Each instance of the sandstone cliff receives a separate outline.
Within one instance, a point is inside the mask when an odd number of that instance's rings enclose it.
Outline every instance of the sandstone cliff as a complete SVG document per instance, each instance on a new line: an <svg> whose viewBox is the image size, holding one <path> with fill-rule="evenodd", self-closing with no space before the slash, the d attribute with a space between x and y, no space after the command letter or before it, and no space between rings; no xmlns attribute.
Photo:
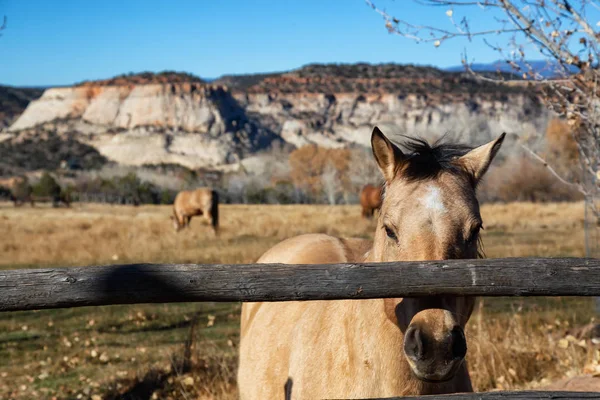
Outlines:
<svg viewBox="0 0 600 400"><path fill-rule="evenodd" d="M33 102L8 130L10 141L33 132L53 131L60 135L77 135L77 140L93 147L106 158L123 164L134 165L172 163L192 168L224 166L270 146L275 140L297 146L312 143L330 147L339 147L354 143L368 146L372 127L377 124L387 133L421 135L431 139L448 132L472 144L482 143L504 131L519 134L544 129L548 116L537 96L524 87L480 83L456 73L447 73L431 68L392 65L374 66L359 64L350 66L308 66L290 73L261 75L257 77L228 77L213 83L176 81L169 83L132 82L125 79L93 83L73 87L46 90L41 98Z"/></svg>
<svg viewBox="0 0 600 400"><path fill-rule="evenodd" d="M192 168L217 165L235 161L248 152L268 146L277 137L267 130L253 123L226 89L197 83L179 83L175 84L159 84L110 86L88 85L81 87L48 89L41 98L32 103L7 132L19 135L23 132L53 130L61 134L77 132L81 141L94 147L104 156L119 163L133 165L168 163L179 164Z"/></svg>

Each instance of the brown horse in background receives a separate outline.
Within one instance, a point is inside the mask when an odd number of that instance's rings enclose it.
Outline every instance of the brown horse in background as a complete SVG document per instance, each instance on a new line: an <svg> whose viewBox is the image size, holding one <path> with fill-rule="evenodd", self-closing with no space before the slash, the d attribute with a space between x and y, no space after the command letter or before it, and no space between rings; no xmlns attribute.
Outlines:
<svg viewBox="0 0 600 400"><path fill-rule="evenodd" d="M210 188L201 188L191 191L182 191L177 194L173 206L173 216L170 217L173 221L175 230L179 231L184 228L189 226L190 221L193 216L201 216L212 225L214 233L218 235L219 225L219 202L218 193L214 190Z"/></svg>
<svg viewBox="0 0 600 400"><path fill-rule="evenodd" d="M35 204L32 187L29 184L28 180L26 176L18 176L5 179L0 179L0 187L4 188L10 192L10 199L14 202L14 206L17 207L27 202L29 202L33 208Z"/></svg>
<svg viewBox="0 0 600 400"><path fill-rule="evenodd" d="M463 331L475 305L475 298L456 295L433 295L424 297L357 300L305 301L243 303L242 307L238 380L241 400L271 399L376 398L413 395L471 392L472 387L465 359L468 345ZM322 234L309 234L288 239L270 248L257 263L312 264L472 259L479 257L479 232L483 224L475 190L501 145L505 135L474 149L452 143L431 145L416 138L404 144L411 153L404 153L375 127L371 139L373 154L385 181L385 193L374 234L374 240L344 239ZM395 273L391 265L388 273Z"/></svg>
<svg viewBox="0 0 600 400"><path fill-rule="evenodd" d="M362 216L369 219L373 217L375 210L381 209L382 201L382 187L376 187L370 184L366 184L362 189L360 195L360 202L362 209Z"/></svg>

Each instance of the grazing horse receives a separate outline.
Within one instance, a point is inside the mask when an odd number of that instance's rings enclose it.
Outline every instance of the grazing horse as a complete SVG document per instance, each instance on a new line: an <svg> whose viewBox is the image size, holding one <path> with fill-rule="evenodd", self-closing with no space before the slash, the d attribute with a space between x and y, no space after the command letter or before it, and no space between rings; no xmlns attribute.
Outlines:
<svg viewBox="0 0 600 400"><path fill-rule="evenodd" d="M8 188L13 188L16 184L21 182L25 180L25 177L16 176L10 178L0 179L0 186Z"/></svg>
<svg viewBox="0 0 600 400"><path fill-rule="evenodd" d="M33 208L35 204L32 192L32 187L29 185L27 177L23 176L18 176L0 180L0 186L5 188L10 191L10 199L14 202L14 206L17 207L27 202L29 202Z"/></svg>
<svg viewBox="0 0 600 400"><path fill-rule="evenodd" d="M177 194L173 206L173 215L171 216L176 232L184 228L189 226L190 221L193 216L202 216L212 225L214 233L218 235L219 227L219 204L218 193L210 188L201 188L191 191L182 191Z"/></svg>
<svg viewBox="0 0 600 400"><path fill-rule="evenodd" d="M360 195L360 202L362 209L362 217L369 219L373 217L375 210L380 209L382 202L382 187L376 187L370 184L366 184L362 189Z"/></svg>
<svg viewBox="0 0 600 400"><path fill-rule="evenodd" d="M372 398L473 391L464 357L467 351L464 328L474 308L474 297L432 295L427 297L359 300L244 303L242 309L238 385L241 399ZM312 264L460 259L479 258L479 232L483 224L474 190L501 146L505 134L490 143L473 149L461 145L437 143L433 145L419 139L410 139L404 146L410 153L402 152L375 127L371 140L373 153L385 180L385 194L372 243L361 239L341 239L322 234L308 234L285 240L269 250L259 259L259 263Z"/></svg>

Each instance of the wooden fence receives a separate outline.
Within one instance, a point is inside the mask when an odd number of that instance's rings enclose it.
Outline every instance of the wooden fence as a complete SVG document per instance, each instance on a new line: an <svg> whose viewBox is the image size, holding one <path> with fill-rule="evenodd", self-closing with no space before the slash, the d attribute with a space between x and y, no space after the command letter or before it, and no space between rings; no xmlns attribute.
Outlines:
<svg viewBox="0 0 600 400"><path fill-rule="evenodd" d="M588 258L503 258L495 259L308 265L272 264L197 265L191 264L138 264L36 269L8 270L0 271L0 311L8 311L140 303L263 301L283 301L385 298L427 296L439 294L474 296L600 296L600 259Z"/></svg>
<svg viewBox="0 0 600 400"><path fill-rule="evenodd" d="M284 301L383 298L441 295L490 296L600 296L600 259L588 258L504 258L496 259L306 265L272 264L199 265L187 264L138 264L59 268L8 270L0 271L0 311L10 311L121 304L215 301L220 302L243 301ZM578 392L499 392L423 397L430 399L464 398L469 399L600 399L600 393Z"/></svg>

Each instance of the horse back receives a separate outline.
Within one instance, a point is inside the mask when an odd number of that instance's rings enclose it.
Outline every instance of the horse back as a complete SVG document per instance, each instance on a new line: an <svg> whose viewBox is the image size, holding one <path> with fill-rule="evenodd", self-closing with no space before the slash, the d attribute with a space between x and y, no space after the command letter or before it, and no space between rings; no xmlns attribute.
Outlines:
<svg viewBox="0 0 600 400"><path fill-rule="evenodd" d="M174 209L176 213L189 216L201 213L209 209L212 204L212 190L207 188L202 188L191 191L182 191L177 194L174 203Z"/></svg>

